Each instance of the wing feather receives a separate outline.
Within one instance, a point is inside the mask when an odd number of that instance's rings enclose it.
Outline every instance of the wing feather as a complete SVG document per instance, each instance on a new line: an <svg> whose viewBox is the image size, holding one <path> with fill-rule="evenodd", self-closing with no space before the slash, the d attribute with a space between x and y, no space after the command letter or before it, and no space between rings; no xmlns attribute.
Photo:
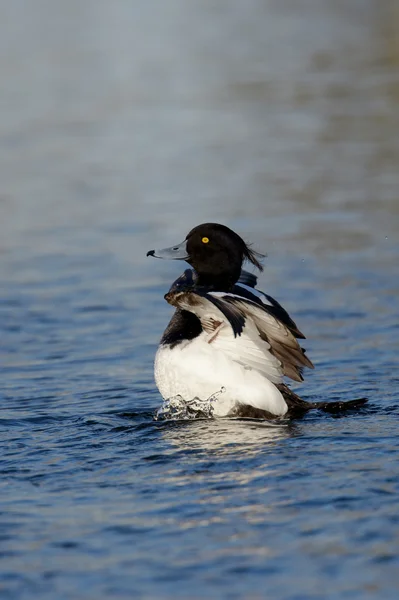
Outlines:
<svg viewBox="0 0 399 600"><path fill-rule="evenodd" d="M253 301L234 294L215 292L211 292L212 295L216 295L225 302L233 305L240 310L245 317L251 319L254 323L261 338L269 343L271 347L271 352L278 358L282 365L284 375L296 381L303 381L302 370L305 366L313 370L314 366L298 343L296 332L292 331L290 327L285 324L274 315L270 313L267 306L261 306Z"/></svg>
<svg viewBox="0 0 399 600"><path fill-rule="evenodd" d="M258 303L234 293L222 292L208 292L197 290L169 292L165 297L170 304L193 313L199 318L203 329L208 335L207 341L230 357L231 359L247 368L256 370L274 383L281 383L283 374L295 381L303 381L302 371L304 367L314 369L313 365L297 341L298 331L272 313L267 305Z"/></svg>
<svg viewBox="0 0 399 600"><path fill-rule="evenodd" d="M219 296L214 296L209 293L191 291L166 294L166 298L169 303L181 309L194 313L200 320L203 329L207 336L206 341L234 361L248 369L254 369L272 382L277 384L282 382L283 374L281 363L271 350L271 344L266 340L261 338L254 322L244 314L241 307L226 302ZM239 332L236 330L239 323Z"/></svg>

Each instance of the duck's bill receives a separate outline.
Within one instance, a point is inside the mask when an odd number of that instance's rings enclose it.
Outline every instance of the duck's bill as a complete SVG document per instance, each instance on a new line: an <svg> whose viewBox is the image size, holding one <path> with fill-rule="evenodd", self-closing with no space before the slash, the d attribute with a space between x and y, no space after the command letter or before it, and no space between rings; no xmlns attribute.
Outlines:
<svg viewBox="0 0 399 600"><path fill-rule="evenodd" d="M168 248L151 250L147 252L147 256L151 256L162 259L185 260L189 259L186 247L186 239L181 244L173 246Z"/></svg>

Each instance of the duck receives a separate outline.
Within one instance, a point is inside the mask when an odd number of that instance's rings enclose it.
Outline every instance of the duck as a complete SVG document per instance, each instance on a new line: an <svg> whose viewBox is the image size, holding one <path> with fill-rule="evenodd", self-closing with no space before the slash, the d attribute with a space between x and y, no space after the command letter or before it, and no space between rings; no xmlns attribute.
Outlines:
<svg viewBox="0 0 399 600"><path fill-rule="evenodd" d="M178 396L188 403L194 399L212 402L212 417L231 417L276 420L300 416L314 408L334 412L363 406L365 399L342 402L310 402L301 398L285 383L285 378L302 383L304 369L315 369L300 341L306 338L288 313L277 300L256 288L257 276L242 268L245 262L250 263L261 272L263 255L256 251L229 227L218 223L203 223L193 228L181 243L170 247L147 251L150 257L185 261L191 267L176 279L164 297L175 311L161 338L155 357L154 366L155 382L164 401Z"/></svg>

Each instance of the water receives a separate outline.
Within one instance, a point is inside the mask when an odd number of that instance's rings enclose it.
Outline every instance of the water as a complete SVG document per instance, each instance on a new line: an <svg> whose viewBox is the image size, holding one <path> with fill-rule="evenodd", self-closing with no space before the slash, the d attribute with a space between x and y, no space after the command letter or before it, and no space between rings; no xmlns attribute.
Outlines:
<svg viewBox="0 0 399 600"><path fill-rule="evenodd" d="M225 389L223 386L219 391L207 398L203 399L195 397L191 399L186 399L179 395L164 399L160 407L156 412L154 416L154 420L180 420L207 419L214 419L214 404L220 395L224 393Z"/></svg>
<svg viewBox="0 0 399 600"><path fill-rule="evenodd" d="M202 2L191 0L135 2L16 0L1 3L0 193L1 311L0 597L15 599L151 598L396 599L398 594L398 370L399 148L397 2L387 0ZM183 265L145 259L146 250L180 242L191 227L210 219L228 224L269 256L259 286L282 302L308 337L306 348L317 369L308 373L300 393L309 400L370 397L369 408L341 418L315 412L292 424L275 425L243 420L153 421L162 402L153 383L152 364L157 342L172 312L162 298Z"/></svg>

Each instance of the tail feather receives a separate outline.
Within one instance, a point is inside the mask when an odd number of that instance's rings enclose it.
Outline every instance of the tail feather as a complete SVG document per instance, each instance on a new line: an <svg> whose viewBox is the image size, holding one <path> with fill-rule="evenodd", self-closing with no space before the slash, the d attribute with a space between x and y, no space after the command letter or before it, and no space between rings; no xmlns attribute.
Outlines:
<svg viewBox="0 0 399 600"><path fill-rule="evenodd" d="M288 406L288 416L293 417L301 416L310 410L317 409L332 414L336 414L351 410L356 410L361 408L368 402L368 398L361 398L347 401L325 402L308 402L302 399L285 384L280 384L276 386L282 394Z"/></svg>
<svg viewBox="0 0 399 600"><path fill-rule="evenodd" d="M364 406L368 402L368 398L361 398L347 401L325 402L318 402L312 403L312 407L332 414L337 413L343 412L349 410L356 410Z"/></svg>

